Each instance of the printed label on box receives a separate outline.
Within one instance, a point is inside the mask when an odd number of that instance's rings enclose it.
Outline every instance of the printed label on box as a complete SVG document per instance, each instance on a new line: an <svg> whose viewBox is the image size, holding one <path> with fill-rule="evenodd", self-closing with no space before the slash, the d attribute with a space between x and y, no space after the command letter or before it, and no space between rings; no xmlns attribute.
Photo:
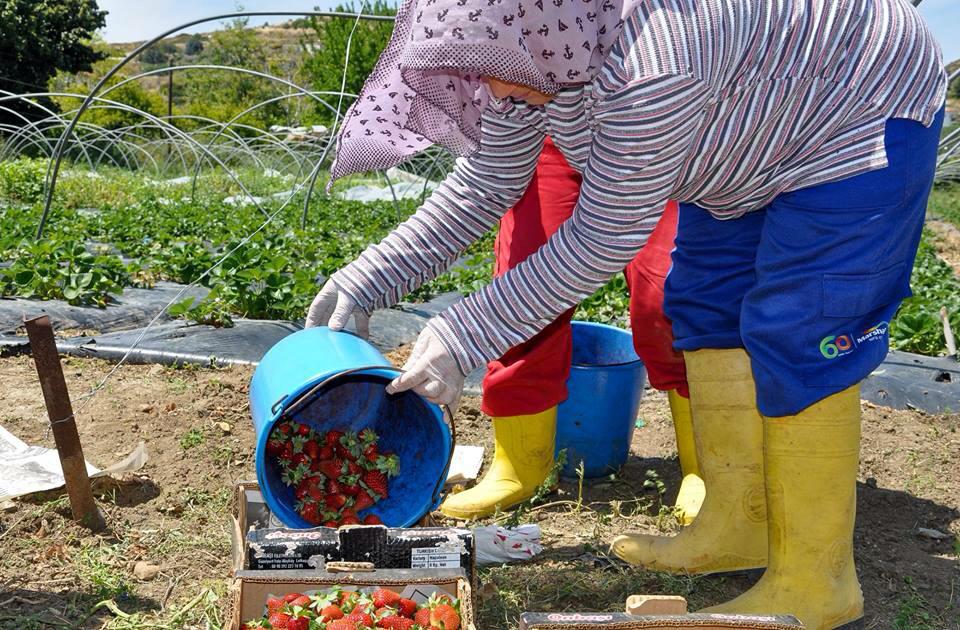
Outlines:
<svg viewBox="0 0 960 630"><path fill-rule="evenodd" d="M413 548L411 551L411 568L418 569L451 568L460 568L461 564L461 553L455 550L432 548Z"/></svg>

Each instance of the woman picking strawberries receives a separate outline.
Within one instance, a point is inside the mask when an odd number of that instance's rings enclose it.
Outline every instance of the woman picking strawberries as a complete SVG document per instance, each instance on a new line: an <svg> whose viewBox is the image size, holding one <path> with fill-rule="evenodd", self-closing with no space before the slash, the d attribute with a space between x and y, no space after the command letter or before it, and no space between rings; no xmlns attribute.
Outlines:
<svg viewBox="0 0 960 630"><path fill-rule="evenodd" d="M905 0L754 0L524 0L407 0L401 5L392 39L342 128L333 176L393 166L435 142L462 156L455 170L411 219L332 278L313 305L309 323L341 327L349 316L389 305L445 268L525 192L546 134L584 179L574 213L535 254L430 322L391 391L412 389L439 403L457 402L466 372L521 344L622 270L645 244L669 198L681 201L674 261L665 286L665 310L686 363L701 471L709 491L696 522L672 539L635 535L614 540L614 551L626 560L661 570L701 573L765 566L765 575L750 591L713 609L725 612L795 613L809 628L836 628L861 618L863 604L851 553L859 438L859 383L887 354L887 323L906 294L932 179L946 83L938 48L916 11ZM522 434L535 419L519 417L512 429Z"/></svg>

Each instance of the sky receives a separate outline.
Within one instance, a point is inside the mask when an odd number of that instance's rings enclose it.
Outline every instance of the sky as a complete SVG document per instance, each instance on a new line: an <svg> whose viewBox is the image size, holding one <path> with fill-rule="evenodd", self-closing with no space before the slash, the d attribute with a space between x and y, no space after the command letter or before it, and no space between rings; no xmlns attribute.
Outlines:
<svg viewBox="0 0 960 630"><path fill-rule="evenodd" d="M98 0L99 6L109 12L104 37L111 42L123 42L144 40L179 24L204 17L235 11L239 3L248 11L309 11L318 6L322 10L329 10L337 4L337 0L244 0L240 2L233 0L141 0L136 2L129 0ZM960 59L960 0L923 0L920 9L944 50L944 56L947 61ZM209 23L186 30L192 32L213 30L216 25ZM266 21L282 21L287 18L253 18L250 24L259 25Z"/></svg>

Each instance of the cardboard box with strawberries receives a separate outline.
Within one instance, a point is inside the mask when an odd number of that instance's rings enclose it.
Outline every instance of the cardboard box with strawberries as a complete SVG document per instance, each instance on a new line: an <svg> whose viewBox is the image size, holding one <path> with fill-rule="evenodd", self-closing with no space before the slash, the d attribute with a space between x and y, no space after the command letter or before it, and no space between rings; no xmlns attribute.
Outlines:
<svg viewBox="0 0 960 630"><path fill-rule="evenodd" d="M331 562L368 562L380 569L419 569L424 570L461 569L472 583L475 579L475 551L473 533L468 529L430 527L410 528L388 528L381 526L347 526L336 529L322 527L305 530L285 529L270 513L255 482L240 482L237 487L233 534L234 571L322 570Z"/></svg>
<svg viewBox="0 0 960 630"><path fill-rule="evenodd" d="M364 572L268 571L238 571L232 590L233 601L229 630L249 630L259 627L287 628L294 630L307 629L319 621L326 623L328 628L409 628L428 619L433 619L431 625L452 630L476 630L472 605L471 584L462 570L376 570Z"/></svg>

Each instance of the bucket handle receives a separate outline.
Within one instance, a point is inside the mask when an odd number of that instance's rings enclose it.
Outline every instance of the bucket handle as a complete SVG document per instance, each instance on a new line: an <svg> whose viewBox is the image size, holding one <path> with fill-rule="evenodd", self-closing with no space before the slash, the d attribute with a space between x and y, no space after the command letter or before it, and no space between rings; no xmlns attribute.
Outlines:
<svg viewBox="0 0 960 630"><path fill-rule="evenodd" d="M301 409L313 395L335 379L357 373L372 370L389 370L396 371L398 375L403 373L402 369L389 366L375 365L354 368L333 374L311 388L301 396L289 407L283 411L281 417L285 416L289 417ZM451 445L443 472L436 485L432 494L433 505L439 504L440 494L446 482L453 457L457 438L456 424L450 409L447 405L439 405L451 432ZM274 409L283 403L288 397L284 396L274 404Z"/></svg>

